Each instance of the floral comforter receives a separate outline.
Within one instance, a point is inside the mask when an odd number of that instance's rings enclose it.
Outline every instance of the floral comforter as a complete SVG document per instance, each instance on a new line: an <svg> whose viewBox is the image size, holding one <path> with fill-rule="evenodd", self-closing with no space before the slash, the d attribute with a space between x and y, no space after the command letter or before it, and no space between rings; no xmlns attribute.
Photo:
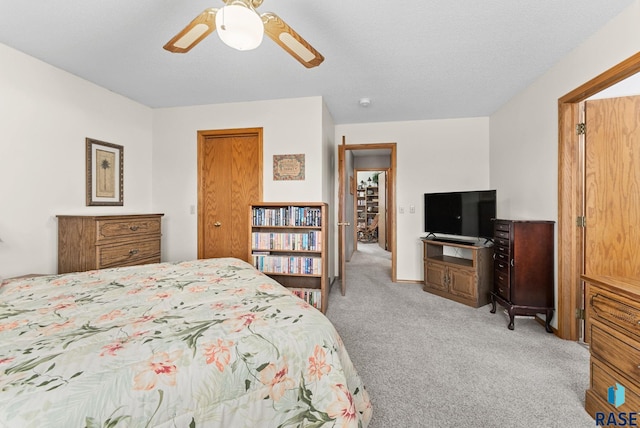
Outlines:
<svg viewBox="0 0 640 428"><path fill-rule="evenodd" d="M9 281L0 288L0 426L13 427L298 427L366 427L372 414L369 398L334 327L321 313L242 260L228 258L139 266Z"/></svg>

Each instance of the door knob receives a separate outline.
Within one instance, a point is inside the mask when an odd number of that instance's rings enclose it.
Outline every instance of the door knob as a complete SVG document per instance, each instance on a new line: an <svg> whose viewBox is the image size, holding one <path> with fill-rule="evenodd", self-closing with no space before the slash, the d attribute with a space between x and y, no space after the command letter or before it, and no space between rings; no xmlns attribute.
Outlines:
<svg viewBox="0 0 640 428"><path fill-rule="evenodd" d="M221 225L222 224L218 221L217 220L214 224L215 227L220 227Z"/></svg>

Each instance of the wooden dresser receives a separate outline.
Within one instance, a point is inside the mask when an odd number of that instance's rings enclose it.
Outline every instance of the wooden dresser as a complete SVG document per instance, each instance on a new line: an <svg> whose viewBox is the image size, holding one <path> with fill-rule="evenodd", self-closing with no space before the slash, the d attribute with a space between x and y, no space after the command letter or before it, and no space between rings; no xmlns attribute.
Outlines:
<svg viewBox="0 0 640 428"><path fill-rule="evenodd" d="M496 313L496 302L507 309L510 320L508 328L514 330L514 316L519 315L534 315L543 312L546 316L546 331L552 332L550 325L554 310L554 221L529 221L501 220L494 221L494 287L491 293L492 313Z"/></svg>
<svg viewBox="0 0 640 428"><path fill-rule="evenodd" d="M160 262L161 246L161 218L164 214L139 214L135 215L74 216L58 215L58 273L65 273Z"/></svg>
<svg viewBox="0 0 640 428"><path fill-rule="evenodd" d="M640 279L618 278L603 276L583 276L586 285L585 292L585 340L590 346L590 385L585 398L585 408L594 419L596 412L610 413L637 412L640 406ZM616 387L616 382L625 388L625 402L617 408L608 402L608 392L610 387Z"/></svg>

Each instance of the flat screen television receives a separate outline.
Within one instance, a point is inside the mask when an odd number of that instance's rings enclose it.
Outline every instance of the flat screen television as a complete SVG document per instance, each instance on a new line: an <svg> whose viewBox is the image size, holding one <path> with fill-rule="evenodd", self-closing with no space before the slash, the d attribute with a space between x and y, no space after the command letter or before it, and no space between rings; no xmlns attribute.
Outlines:
<svg viewBox="0 0 640 428"><path fill-rule="evenodd" d="M430 235L440 234L489 239L493 238L493 220L496 216L496 190L484 190L480 191L472 191L429 193L424 193L424 230Z"/></svg>

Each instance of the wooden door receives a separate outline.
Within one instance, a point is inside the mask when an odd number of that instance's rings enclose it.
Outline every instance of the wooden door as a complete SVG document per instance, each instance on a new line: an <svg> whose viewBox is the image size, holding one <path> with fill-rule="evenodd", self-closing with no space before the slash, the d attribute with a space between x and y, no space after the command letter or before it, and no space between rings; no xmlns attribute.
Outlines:
<svg viewBox="0 0 640 428"><path fill-rule="evenodd" d="M640 198L640 96L586 101L585 171L585 265L584 272L588 275L604 275L630 277L640 277Z"/></svg>
<svg viewBox="0 0 640 428"><path fill-rule="evenodd" d="M387 171L381 171L378 176L378 213L379 217L378 228L378 245L385 250L387 249L387 219L386 215L387 211L386 202L387 196L387 186L386 181Z"/></svg>
<svg viewBox="0 0 640 428"><path fill-rule="evenodd" d="M342 145L338 146L339 191L338 200L339 198L338 215L338 241L339 263L339 274L341 281L341 294L344 295L346 294L347 281L346 276L346 263L347 259L346 248L346 227L350 224L347 222L346 211L346 193L345 189L346 181L346 170L345 157L346 153L345 148L345 140L343 136Z"/></svg>
<svg viewBox="0 0 640 428"><path fill-rule="evenodd" d="M579 340L580 323L575 314L576 308L580 308L582 299L580 277L583 272L583 256L584 228L576 227L576 218L584 215L583 192L584 183L582 169L584 162L579 154L584 152L579 150L580 140L576 132L576 125L582 122L579 118L579 103L595 95L603 90L640 72L640 51L564 95L558 99L558 127L559 131L558 186L559 221L558 228L558 293L557 297L558 313L558 326L557 335L561 338L569 340Z"/></svg>
<svg viewBox="0 0 640 428"><path fill-rule="evenodd" d="M257 128L231 130L198 131L198 258L235 257L248 261L249 229L249 204L261 202L262 196L262 128Z"/></svg>

